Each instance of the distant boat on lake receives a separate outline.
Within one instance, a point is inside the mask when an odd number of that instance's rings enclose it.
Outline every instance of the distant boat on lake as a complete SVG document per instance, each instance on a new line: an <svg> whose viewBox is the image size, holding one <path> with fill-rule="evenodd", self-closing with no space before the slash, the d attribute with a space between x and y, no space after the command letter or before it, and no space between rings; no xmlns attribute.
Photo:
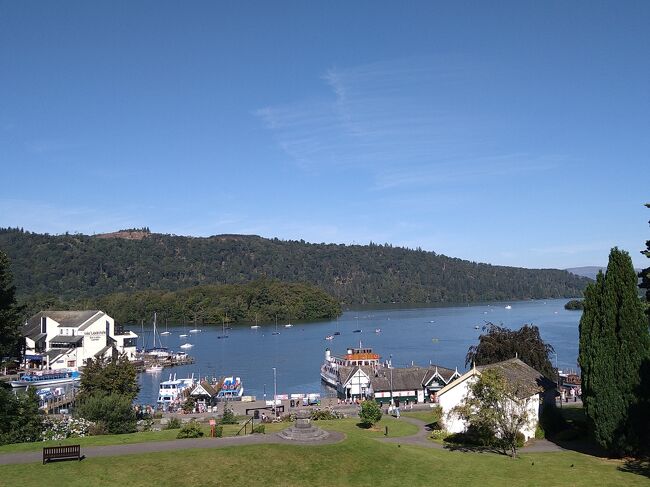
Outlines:
<svg viewBox="0 0 650 487"><path fill-rule="evenodd" d="M506 304L505 309L508 310L512 309L512 306L511 305L507 305Z"/></svg>

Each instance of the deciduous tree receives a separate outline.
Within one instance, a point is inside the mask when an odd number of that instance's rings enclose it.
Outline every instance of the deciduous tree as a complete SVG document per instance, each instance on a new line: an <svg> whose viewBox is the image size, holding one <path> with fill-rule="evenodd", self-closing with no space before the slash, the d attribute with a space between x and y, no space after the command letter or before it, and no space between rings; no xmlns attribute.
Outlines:
<svg viewBox="0 0 650 487"><path fill-rule="evenodd" d="M518 446L518 438L521 434L521 430L533 420L529 411L529 398L536 392L524 384L508 381L499 370L491 369L486 369L478 376L478 380L470 385L468 393L464 403L454 408L454 412L476 429L494 432L496 442L502 449L504 453L516 458Z"/></svg>

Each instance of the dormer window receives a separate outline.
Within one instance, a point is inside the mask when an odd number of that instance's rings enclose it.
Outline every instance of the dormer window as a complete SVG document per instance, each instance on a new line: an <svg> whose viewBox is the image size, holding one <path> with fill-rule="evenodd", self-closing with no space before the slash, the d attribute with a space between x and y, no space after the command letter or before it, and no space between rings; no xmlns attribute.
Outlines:
<svg viewBox="0 0 650 487"><path fill-rule="evenodd" d="M42 316L41 319L41 333L47 333L46 330L46 322L47 318L46 316Z"/></svg>

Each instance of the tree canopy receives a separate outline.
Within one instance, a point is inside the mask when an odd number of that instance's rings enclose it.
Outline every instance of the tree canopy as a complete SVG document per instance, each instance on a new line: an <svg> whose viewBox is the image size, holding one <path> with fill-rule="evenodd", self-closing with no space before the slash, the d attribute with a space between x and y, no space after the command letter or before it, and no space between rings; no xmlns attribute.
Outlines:
<svg viewBox="0 0 650 487"><path fill-rule="evenodd" d="M483 328L483 333L479 337L479 344L470 346L466 358L466 367L472 364L485 365L514 358L515 356L550 379L556 378L556 373L550 361L550 355L554 353L554 348L542 340L538 327L531 324L526 324L516 331L508 328L491 323L487 323Z"/></svg>
<svg viewBox="0 0 650 487"><path fill-rule="evenodd" d="M476 429L491 432L495 435L493 441L503 449L504 454L509 454L513 457L517 456L518 438L522 429L527 426L534 420L529 413L528 403L529 399L536 391L522 384L508 381L500 371L495 369L486 369L479 375L478 380L470 385L467 397L462 404L454 408L454 412Z"/></svg>
<svg viewBox="0 0 650 487"><path fill-rule="evenodd" d="M22 346L22 340L20 330L22 309L17 304L15 295L16 289L14 285L8 257L4 252L0 251L0 362L5 358L10 358L15 357L20 359Z"/></svg>
<svg viewBox="0 0 650 487"><path fill-rule="evenodd" d="M582 393L586 413L598 442L612 453L623 454L638 450L643 441L640 436L647 427L647 416L638 412L644 398L640 394L642 371L650 356L650 337L647 320L637 294L637 277L628 253L615 248L610 253L606 274L599 273L596 282L588 287L585 296L585 308L580 324L580 337L579 360L582 377Z"/></svg>
<svg viewBox="0 0 650 487"><path fill-rule="evenodd" d="M87 398L91 397L115 395L126 397L128 401L133 401L136 397L139 391L139 386L136 379L136 370L134 365L124 356L120 356L116 358L108 358L100 357L88 360L81 376L80 391L79 397L82 402Z"/></svg>
<svg viewBox="0 0 650 487"><path fill-rule="evenodd" d="M138 239L79 235L41 235L16 229L0 229L0 248L4 248L15 264L15 278L22 297L39 295L64 300L101 296L112 293L150 290L175 291L200 285L243 284L264 277L281 281L314 284L344 304L472 302L482 300L526 299L580 296L589 280L560 270L515 268L478 263L429 252L375 244L361 245L312 244L301 241L287 241L240 235L222 235L205 238L197 238L139 232Z"/></svg>

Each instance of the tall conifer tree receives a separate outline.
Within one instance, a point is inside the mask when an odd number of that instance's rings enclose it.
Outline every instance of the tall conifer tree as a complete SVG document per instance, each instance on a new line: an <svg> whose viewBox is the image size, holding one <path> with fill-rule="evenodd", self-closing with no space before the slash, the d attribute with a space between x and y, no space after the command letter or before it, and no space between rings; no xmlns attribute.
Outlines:
<svg viewBox="0 0 650 487"><path fill-rule="evenodd" d="M8 258L4 252L0 250L0 361L6 357L15 357L19 358L21 350L20 318L21 308L16 304L15 292L15 288Z"/></svg>
<svg viewBox="0 0 650 487"><path fill-rule="evenodd" d="M633 413L639 401L640 370L650 351L650 335L637 292L637 279L628 253L615 248L610 253L606 274L599 273L596 283L589 286L585 300L585 311L580 323L580 363L582 371L585 409L599 443L612 452L621 454L637 449L640 444L638 433L641 425L636 423L641 419Z"/></svg>

